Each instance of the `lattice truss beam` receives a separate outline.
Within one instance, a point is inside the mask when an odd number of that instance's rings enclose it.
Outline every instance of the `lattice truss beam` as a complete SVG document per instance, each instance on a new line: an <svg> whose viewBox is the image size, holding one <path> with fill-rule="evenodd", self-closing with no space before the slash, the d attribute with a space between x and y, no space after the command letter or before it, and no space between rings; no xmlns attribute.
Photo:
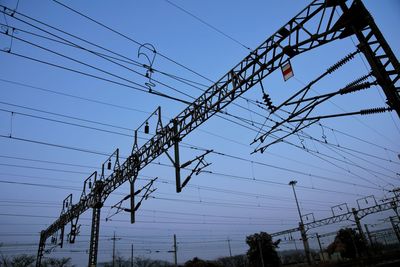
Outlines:
<svg viewBox="0 0 400 267"><path fill-rule="evenodd" d="M274 105L273 102L268 94L264 95L265 102L271 113L277 113L279 119L270 121L266 126L270 128L264 133L257 136L253 143L260 142L254 152L259 152L263 153L269 146L280 142L291 135L300 133L304 129L318 122L322 119L353 115L366 115L374 113L378 113L395 110L400 118L400 67L399 62L379 30L372 17L363 5L361 1L354 1L349 9L343 2L339 4L344 13L336 23L333 28L346 28L340 33L339 38L344 38L355 35L359 42L356 51L348 55L330 67L323 73L287 99L278 105ZM337 114L327 114L319 115L318 109L323 103L335 97L368 89L374 85L379 85L385 94L387 99L387 106L381 107L366 108L361 110ZM371 69L369 73L349 83L338 90L320 95L311 94L310 92L316 83L333 73L345 64L354 58L359 52L364 55ZM267 138L267 143L263 143Z"/></svg>
<svg viewBox="0 0 400 267"><path fill-rule="evenodd" d="M304 223L304 229L307 231L316 228L329 225L334 224L345 221L352 221L356 216L360 220L365 217L372 214L381 212L389 210L394 210L397 214L400 202L400 198L396 195L395 197L384 200L379 204L375 202L373 206L368 207L349 210L348 208L339 209L343 212L336 215L333 209L332 212L333 216L317 220L316 221L312 215L312 220ZM300 231L299 227L272 233L271 236L273 237L285 235ZM341 207L345 207L343 204Z"/></svg>
<svg viewBox="0 0 400 267"><path fill-rule="evenodd" d="M346 10L345 0L315 0L274 34L253 51L207 90L165 126L161 127L151 139L140 147L134 147L130 156L120 165L118 151L114 152L107 161L113 160L114 166L109 174L105 175L103 162L103 173L97 180L97 174L91 187L86 189L86 182L80 200L75 204L71 203L55 222L41 232L39 245L37 266L40 266L40 262L45 250L46 240L70 223L76 224L80 215L89 209L100 209L107 197L122 184L129 181L132 186L140 170L144 168L155 159L174 145L176 153L177 144L187 135L204 122L220 111L275 70L295 56L335 40L346 37L354 32L353 28L360 31L365 25L359 26L351 17L357 12L350 8L351 12ZM97 253L96 234L98 237L98 227L96 220L92 220L96 228L92 232L90 253ZM395 67L396 77L390 79L398 79L398 64L391 64ZM381 61L392 61L392 57L388 55L388 59L381 57ZM99 217L100 211L95 210L92 216ZM90 255L92 261L96 261L96 255ZM371 27L376 37L377 28ZM366 36L368 40L373 40L372 36ZM177 190L183 186L177 184ZM133 186L130 193L134 193ZM355 0L355 3L363 4ZM385 49L385 45L380 45ZM390 67L385 63L385 67Z"/></svg>

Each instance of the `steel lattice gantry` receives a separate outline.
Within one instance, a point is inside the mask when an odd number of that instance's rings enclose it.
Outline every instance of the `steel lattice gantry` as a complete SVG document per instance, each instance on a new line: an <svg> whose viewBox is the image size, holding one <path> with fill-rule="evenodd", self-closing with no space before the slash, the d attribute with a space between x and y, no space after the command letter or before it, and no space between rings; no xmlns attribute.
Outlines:
<svg viewBox="0 0 400 267"><path fill-rule="evenodd" d="M109 176L96 182L91 191L73 205L46 229L41 232L36 266L40 266L47 239L59 230L63 229L68 223L77 218L88 209L93 208L92 234L90 243L89 260L89 266L96 266L97 247L99 228L100 208L109 195L122 184L135 178L139 171L171 147L178 144L180 140L263 79L291 58L297 55L335 40L356 34L363 47L374 74L377 78L387 97L389 105L400 114L400 106L399 93L396 84L400 78L399 66L398 62L367 11L361 1L355 0L348 9L346 0L315 0L247 56L172 120L147 142L143 146L136 150ZM379 46L380 57L375 56L376 50L373 46ZM339 13L339 18L335 15Z"/></svg>
<svg viewBox="0 0 400 267"><path fill-rule="evenodd" d="M368 215L393 209L396 213L400 203L400 200L397 196L392 198L388 199L383 203L374 205L374 206L364 208L356 210L357 209L353 209L347 212L322 219L318 220L314 220L310 222L304 223L304 230L307 231L316 228L333 224L354 219L356 223L358 222L357 226L359 230L361 225L359 222L360 220ZM301 231L300 227L296 227L298 228L294 228L272 233L271 236L274 237Z"/></svg>
<svg viewBox="0 0 400 267"><path fill-rule="evenodd" d="M397 208L400 203L399 199L396 197L384 203L361 209L357 210L353 209L353 210L345 213L315 221L304 224L305 230L307 231L311 229L340 222L344 221L349 220L356 215L358 219L361 219L368 215L375 213Z"/></svg>

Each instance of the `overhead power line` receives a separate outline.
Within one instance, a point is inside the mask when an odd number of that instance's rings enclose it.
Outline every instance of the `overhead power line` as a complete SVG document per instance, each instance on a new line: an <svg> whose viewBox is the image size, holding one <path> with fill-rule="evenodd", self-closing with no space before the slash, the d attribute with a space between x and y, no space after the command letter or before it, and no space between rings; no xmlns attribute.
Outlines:
<svg viewBox="0 0 400 267"><path fill-rule="evenodd" d="M219 152L214 151L214 154L243 161L249 162L263 166L289 172L303 175L307 177L314 177L318 179L321 179L339 183L348 184L355 186L359 186L377 190L381 190L379 188L375 188L348 182L328 177L300 171L284 167L277 166L257 161L252 161L239 156L235 156ZM33 143L43 145L59 148L88 153L105 156L109 156L108 153L95 151L90 150L77 147L74 147L57 144L40 141L33 140L29 139L16 137L12 136L0 135L0 137L18 140L21 141ZM153 164L163 165L165 164L157 163ZM168 167L172 167L172 165L165 165ZM208 173L212 173L211 171Z"/></svg>
<svg viewBox="0 0 400 267"><path fill-rule="evenodd" d="M154 51L147 47L148 46L143 46L143 43L139 42L132 38L98 21L74 9L67 5L56 0L52 0L56 3L79 15L108 30L132 42L139 46L142 46L152 52L156 53L165 59L177 65L202 78L211 82L213 82L211 80L192 69L167 56L163 54L158 51Z"/></svg>
<svg viewBox="0 0 400 267"><path fill-rule="evenodd" d="M168 0L163 0L172 6L182 11L193 18L205 25L213 30L229 39L247 50L250 50L251 52L251 48L247 46L233 37L227 34L209 23L197 16L180 6Z"/></svg>
<svg viewBox="0 0 400 267"><path fill-rule="evenodd" d="M240 119L240 118L234 116L235 118ZM228 115L233 116L230 114L225 114ZM247 122L248 124L248 121Z"/></svg>

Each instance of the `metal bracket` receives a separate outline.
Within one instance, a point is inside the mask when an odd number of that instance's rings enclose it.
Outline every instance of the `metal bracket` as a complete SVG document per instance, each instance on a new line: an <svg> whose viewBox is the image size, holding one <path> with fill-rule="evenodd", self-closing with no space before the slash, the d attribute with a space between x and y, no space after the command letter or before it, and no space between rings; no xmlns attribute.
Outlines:
<svg viewBox="0 0 400 267"><path fill-rule="evenodd" d="M144 200L147 200L149 197L156 189L152 189L152 186L154 182L159 178L157 177L156 177L140 189L136 191L134 191L134 186L135 180L131 181L131 193L125 197L117 203L115 205L111 206L111 209L116 207L116 212L107 217L106 220L107 221L117 214L123 211L132 213L131 214L131 224L135 223L135 213L139 208ZM131 201L131 206L130 208L126 208L122 207L123 202L129 199L130 199ZM144 193L137 204L135 204L135 196L136 196L143 192L144 190Z"/></svg>
<svg viewBox="0 0 400 267"><path fill-rule="evenodd" d="M119 149L117 148L102 164L102 170L101 174L100 179L101 180L103 181L107 175L105 174L107 169L108 170L112 170L112 172L115 172L120 169L119 156ZM112 159L115 158L114 163L113 165L112 160ZM105 164L107 164L106 167L106 169L105 168Z"/></svg>
<svg viewBox="0 0 400 267"><path fill-rule="evenodd" d="M174 166L175 167L176 177L176 191L179 193L187 184L190 180L192 178L193 174L198 175L205 168L212 164L207 162L206 162L204 158L208 154L214 151L212 150L208 150L201 155L180 165L179 153L179 149L178 142L176 142L175 145L175 160L166 152L167 157L168 157ZM197 163L193 169L192 169L190 174L186 177L184 181L181 183L181 175L180 170L187 167L193 163L195 163L193 162L197 161Z"/></svg>
<svg viewBox="0 0 400 267"><path fill-rule="evenodd" d="M69 243L73 244L74 243L75 243L76 236L80 233L80 225L78 225L79 216L78 215L75 219L71 220L71 229L69 234L68 235L69 239Z"/></svg>

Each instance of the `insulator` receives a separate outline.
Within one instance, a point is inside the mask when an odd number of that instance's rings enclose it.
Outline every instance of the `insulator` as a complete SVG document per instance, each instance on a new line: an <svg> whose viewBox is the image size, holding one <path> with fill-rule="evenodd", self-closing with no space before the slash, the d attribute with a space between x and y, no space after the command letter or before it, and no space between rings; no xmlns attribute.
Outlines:
<svg viewBox="0 0 400 267"><path fill-rule="evenodd" d="M67 208L69 203L67 202L69 201L66 201L65 206Z"/></svg>
<svg viewBox="0 0 400 267"><path fill-rule="evenodd" d="M363 82L365 83L361 83L353 85L349 87L346 87L340 90L340 94L342 95L350 93L354 93L354 92L370 88L372 84L368 82Z"/></svg>
<svg viewBox="0 0 400 267"><path fill-rule="evenodd" d="M92 187L92 183L90 179L88 185L89 189L93 188Z"/></svg>
<svg viewBox="0 0 400 267"><path fill-rule="evenodd" d="M270 96L268 94L264 93L263 95L263 99L267 107L270 111L274 111L276 108L272 103Z"/></svg>
<svg viewBox="0 0 400 267"><path fill-rule="evenodd" d="M111 160L109 160L107 165L107 169L110 170L111 170L112 165Z"/></svg>
<svg viewBox="0 0 400 267"><path fill-rule="evenodd" d="M149 125L147 121L146 122L144 129L145 134L149 134Z"/></svg>
<svg viewBox="0 0 400 267"><path fill-rule="evenodd" d="M263 99L265 103L266 103L270 101L269 95L265 93L263 93Z"/></svg>
<svg viewBox="0 0 400 267"><path fill-rule="evenodd" d="M361 110L360 113L362 115L368 115L376 113L383 113L387 111L391 111L392 109L393 108L379 107L381 108L376 108Z"/></svg>
<svg viewBox="0 0 400 267"><path fill-rule="evenodd" d="M352 59L354 58L355 53L352 53L346 56L342 59L330 67L328 68L326 72L328 72L330 74L332 73L341 67Z"/></svg>
<svg viewBox="0 0 400 267"><path fill-rule="evenodd" d="M141 203L140 201L134 209L134 211L137 211L141 205Z"/></svg>
<svg viewBox="0 0 400 267"><path fill-rule="evenodd" d="M346 87L350 87L360 83L366 80L370 77L370 74L366 74L368 75L365 75L353 81L346 85Z"/></svg>

